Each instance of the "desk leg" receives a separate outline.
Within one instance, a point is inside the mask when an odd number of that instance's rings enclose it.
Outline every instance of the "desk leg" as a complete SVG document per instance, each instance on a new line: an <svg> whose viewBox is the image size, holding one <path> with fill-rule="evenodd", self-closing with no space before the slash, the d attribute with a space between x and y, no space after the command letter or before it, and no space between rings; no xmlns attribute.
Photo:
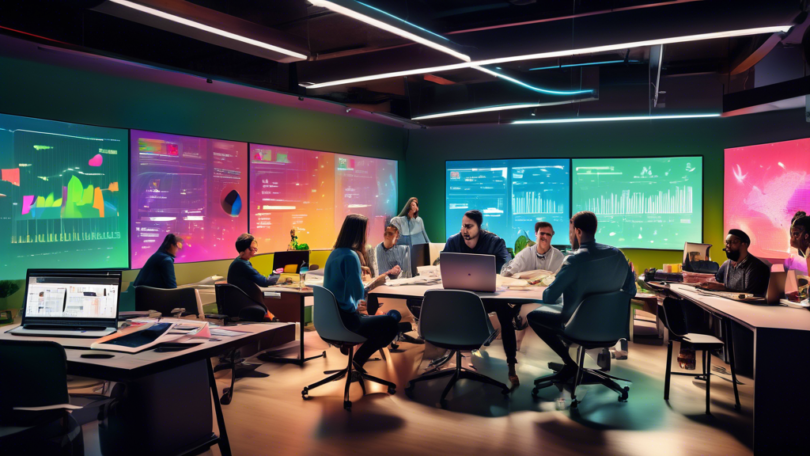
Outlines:
<svg viewBox="0 0 810 456"><path fill-rule="evenodd" d="M320 354L307 358L305 356L304 336L305 309L305 296L301 295L299 302L299 352L296 358L286 358L273 356L269 354L265 354L259 355L259 359L265 362L269 362L285 364L293 364L301 366L307 361L326 356L326 352L324 351Z"/></svg>
<svg viewBox="0 0 810 456"><path fill-rule="evenodd" d="M219 432L219 445L222 456L231 456L231 451L223 414L220 402L218 390L210 358L207 362L209 382L213 398Z"/></svg>

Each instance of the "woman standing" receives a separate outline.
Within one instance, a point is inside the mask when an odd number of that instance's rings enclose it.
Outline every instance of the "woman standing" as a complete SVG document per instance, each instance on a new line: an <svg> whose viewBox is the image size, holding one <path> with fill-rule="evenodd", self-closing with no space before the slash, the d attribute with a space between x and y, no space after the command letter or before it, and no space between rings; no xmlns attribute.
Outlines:
<svg viewBox="0 0 810 456"><path fill-rule="evenodd" d="M407 245L409 248L409 257L411 260L412 275L416 275L417 258L414 254L413 245L429 244L430 241L426 232L422 218L418 216L419 210L419 203L417 197L411 197L407 202L398 216L391 219L390 224L394 225L398 230L399 234L397 245Z"/></svg>

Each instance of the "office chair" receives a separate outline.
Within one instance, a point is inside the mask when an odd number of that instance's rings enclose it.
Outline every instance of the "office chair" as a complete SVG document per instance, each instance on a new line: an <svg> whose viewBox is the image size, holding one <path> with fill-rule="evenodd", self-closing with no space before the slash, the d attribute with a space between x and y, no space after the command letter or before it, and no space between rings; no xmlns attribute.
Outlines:
<svg viewBox="0 0 810 456"><path fill-rule="evenodd" d="M185 309L181 315L194 315L199 318L202 318L204 314L199 293L196 289L191 288L164 289L145 286L135 287L135 311L141 311L156 310L166 317L171 317L173 309Z"/></svg>
<svg viewBox="0 0 810 456"><path fill-rule="evenodd" d="M567 345L578 345L577 356L577 370L571 396L573 409L577 407L576 388L587 378L587 384L601 384L619 393L619 402L625 402L628 398L629 387L622 387L614 380L629 381L615 377L599 370L584 368L586 350L612 347L621 339L629 338L630 310L630 295L620 291L613 292L592 294L585 297L561 329L558 335ZM532 395L536 398L540 389L553 385L556 380L553 375L536 379ZM551 369L562 368L560 364L550 363Z"/></svg>
<svg viewBox="0 0 810 456"><path fill-rule="evenodd" d="M45 341L14 341L0 340L0 364L4 373L0 376L0 445L3 454L64 454L79 455L84 453L83 437L81 427L68 411L82 408L70 404L66 381L67 371L65 351L58 343ZM44 406L43 410L32 411L27 408Z"/></svg>
<svg viewBox="0 0 810 456"><path fill-rule="evenodd" d="M257 302L236 286L228 283L215 283L215 293L218 315L212 317L221 317L226 324L244 321L251 322L259 322L266 321L267 310L261 302ZM248 377L259 378L269 377L267 373L255 372L260 365L245 363L243 358L239 358L240 354L237 348L220 359L220 363L214 367L214 372L228 369L232 370L231 386L223 390L223 395L219 402L226 405L232 401L235 379ZM253 284L258 292L262 293L260 289Z"/></svg>
<svg viewBox="0 0 810 456"><path fill-rule="evenodd" d="M347 329L342 321L338 304L332 292L323 287L313 285L314 301L313 317L316 330L321 338L328 343L348 351L348 363L347 368L336 372L322 380L307 386L302 391L302 399L309 399L308 391L323 385L346 377L344 392L344 409L350 410L352 404L350 400L350 386L352 382L359 382L362 390L365 395L365 379L388 387L388 394L396 394L396 384L370 375L363 370L357 370L354 366L353 361L354 347L365 342L366 338Z"/></svg>
<svg viewBox="0 0 810 456"><path fill-rule="evenodd" d="M499 387L504 395L508 395L510 390L506 385L482 374L462 368L461 350L476 350L493 337L495 333L480 297L470 291L452 290L430 290L425 293L419 321L419 332L426 341L438 347L453 350L456 356L456 365L454 369L445 369L425 374L409 381L405 391L410 394L415 387L415 383L448 376L452 377L442 393L440 400L442 407L446 406L446 397L457 382L461 379L473 380Z"/></svg>
<svg viewBox="0 0 810 456"><path fill-rule="evenodd" d="M664 393L664 400L668 402L671 375L683 375L698 378L702 377L706 383L706 414L710 414L711 358L711 351L720 349L725 346L724 342L717 337L707 334L693 333L687 332L687 327L683 312L680 307L680 303L677 299L666 298L663 303L664 311L661 316L664 324L668 330L669 336L667 351L667 362ZM683 372L672 372L671 368L673 345L673 341L691 343L697 351L702 351L702 374ZM733 348L733 343L729 342L729 355L735 401L735 408L738 412L741 408L738 391ZM731 337L730 324L727 319L724 319L726 337Z"/></svg>

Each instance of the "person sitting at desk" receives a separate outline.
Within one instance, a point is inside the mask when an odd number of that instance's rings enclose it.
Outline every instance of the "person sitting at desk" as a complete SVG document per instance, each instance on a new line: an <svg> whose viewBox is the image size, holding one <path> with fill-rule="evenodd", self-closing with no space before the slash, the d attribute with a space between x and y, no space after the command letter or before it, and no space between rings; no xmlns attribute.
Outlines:
<svg viewBox="0 0 810 456"><path fill-rule="evenodd" d="M496 272L501 271L503 267L511 258L506 248L505 241L493 233L480 229L483 219L482 212L475 210L471 210L466 212L462 219L461 231L448 239L443 252L468 253L495 256L496 264ZM500 323L502 340L507 362L509 379L513 386L519 386L519 379L516 373L516 361L517 345L515 328L512 322L520 310L520 306L511 306L505 303L488 301L485 305L486 312L496 312Z"/></svg>
<svg viewBox="0 0 810 456"><path fill-rule="evenodd" d="M798 256L793 255L784 262L785 270L795 270L802 275L807 275L810 263L810 226L808 226L808 220L810 220L803 211L799 211L794 216L791 223L790 232L790 247L798 250Z"/></svg>
<svg viewBox="0 0 810 456"><path fill-rule="evenodd" d="M544 270L557 273L563 264L564 255L550 244L554 234L551 223L540 221L535 224L536 242L535 248L528 247L524 249L516 255L514 259L505 265L501 273L504 277L510 277L521 272L537 270Z"/></svg>
<svg viewBox="0 0 810 456"><path fill-rule="evenodd" d="M182 240L173 233L169 233L165 237L163 242L157 251L148 259L132 284L134 286L146 286L165 289L173 289L177 288L174 266L174 261L177 253L183 246Z"/></svg>
<svg viewBox="0 0 810 456"><path fill-rule="evenodd" d="M752 255L748 251L751 241L749 236L740 229L730 229L726 238L724 251L728 260L721 265L715 276L716 283L711 282L702 284L701 288L717 291L727 291L749 293L759 296L764 296L767 290L770 277L770 266Z"/></svg>
<svg viewBox="0 0 810 456"><path fill-rule="evenodd" d="M529 313L527 318L531 327L546 344L562 358L565 367L554 376L561 382L570 379L577 371L577 363L569 356L568 348L557 335L562 332L564 323L571 317L584 297L590 294L622 291L632 298L637 292L634 274L630 265L622 252L616 248L595 242L598 221L596 215L592 212L583 211L576 214L571 218L569 226L569 236L572 245L580 246L578 250L566 257L554 281L543 293L543 306ZM562 304L558 301L562 297Z"/></svg>
<svg viewBox="0 0 810 456"><path fill-rule="evenodd" d="M349 214L344 221L333 250L330 254L324 267L324 286L334 294L340 310L341 319L347 329L360 335L367 339L354 355L354 362L362 367L372 354L393 341L398 332L398 320L390 315L367 316L366 290L363 283L360 259L357 252L362 250L366 243L366 234L369 218L358 214Z"/></svg>
<svg viewBox="0 0 810 456"><path fill-rule="evenodd" d="M411 268L408 247L403 245L397 245L399 234L397 227L390 223L385 229L383 242L377 245L375 249L376 263L378 268L374 274L385 274L391 279L411 277Z"/></svg>
<svg viewBox="0 0 810 456"><path fill-rule="evenodd" d="M245 233L239 236L235 244L239 256L233 260L229 268L227 278L228 283L235 285L250 295L248 283L252 283L262 287L268 287L276 284L279 278L279 274L272 274L266 277L259 273L252 265L250 261L258 252L258 243L251 234Z"/></svg>

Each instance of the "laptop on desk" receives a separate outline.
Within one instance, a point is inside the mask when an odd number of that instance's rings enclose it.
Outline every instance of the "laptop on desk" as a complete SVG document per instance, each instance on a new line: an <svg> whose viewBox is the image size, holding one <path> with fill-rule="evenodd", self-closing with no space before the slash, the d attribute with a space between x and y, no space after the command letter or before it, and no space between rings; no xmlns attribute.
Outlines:
<svg viewBox="0 0 810 456"><path fill-rule="evenodd" d="M492 292L496 291L496 260L494 255L488 255L441 252L440 257L440 269L443 288L471 291Z"/></svg>
<svg viewBox="0 0 810 456"><path fill-rule="evenodd" d="M116 332L122 273L118 271L84 270L37 270L29 269L26 277L22 324L9 332L13 335L99 338Z"/></svg>

